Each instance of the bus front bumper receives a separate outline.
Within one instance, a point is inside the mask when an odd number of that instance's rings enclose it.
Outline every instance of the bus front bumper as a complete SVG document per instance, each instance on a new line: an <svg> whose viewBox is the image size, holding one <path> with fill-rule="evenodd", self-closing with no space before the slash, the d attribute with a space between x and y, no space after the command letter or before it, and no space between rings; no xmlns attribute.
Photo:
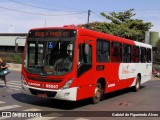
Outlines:
<svg viewBox="0 0 160 120"><path fill-rule="evenodd" d="M26 85L25 86L22 82L22 92L25 94L38 96L40 97L51 98L63 100L74 101L76 101L77 95L77 93L78 87L68 88L70 89L66 89L60 90L62 89L56 90L49 89L39 88L33 87Z"/></svg>

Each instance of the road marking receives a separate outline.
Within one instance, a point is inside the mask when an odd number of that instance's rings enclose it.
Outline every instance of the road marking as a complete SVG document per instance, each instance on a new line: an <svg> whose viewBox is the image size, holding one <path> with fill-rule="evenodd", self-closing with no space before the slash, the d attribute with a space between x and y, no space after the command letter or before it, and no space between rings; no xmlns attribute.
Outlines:
<svg viewBox="0 0 160 120"><path fill-rule="evenodd" d="M20 88L22 87L20 86L7 84L7 86L11 87Z"/></svg>
<svg viewBox="0 0 160 120"><path fill-rule="evenodd" d="M7 82L14 83L19 83L20 85L21 81L9 81Z"/></svg>
<svg viewBox="0 0 160 120"><path fill-rule="evenodd" d="M21 88L21 84L13 83L9 83L8 81L7 86L15 88ZM3 85L4 85L4 84L3 83Z"/></svg>
<svg viewBox="0 0 160 120"><path fill-rule="evenodd" d="M9 89L14 90L20 90L22 89L18 89L9 87Z"/></svg>
<svg viewBox="0 0 160 120"><path fill-rule="evenodd" d="M6 84L17 85L21 85L21 83L15 83L9 82Z"/></svg>
<svg viewBox="0 0 160 120"><path fill-rule="evenodd" d="M77 118L77 119L74 120L89 120L91 119L81 118Z"/></svg>
<svg viewBox="0 0 160 120"><path fill-rule="evenodd" d="M18 83L14 81L10 82L9 83L8 81L7 86L9 86L9 89L14 90L20 90L21 88L21 83L19 81Z"/></svg>
<svg viewBox="0 0 160 120"><path fill-rule="evenodd" d="M24 110L22 111L43 111L41 109L33 108Z"/></svg>
<svg viewBox="0 0 160 120"><path fill-rule="evenodd" d="M10 109L21 107L22 106L16 105L12 105L8 106L0 107L0 111Z"/></svg>
<svg viewBox="0 0 160 120"><path fill-rule="evenodd" d="M0 101L0 104L3 104L7 102Z"/></svg>
<svg viewBox="0 0 160 120"><path fill-rule="evenodd" d="M36 118L31 118L26 120L50 120L58 117L38 117Z"/></svg>
<svg viewBox="0 0 160 120"><path fill-rule="evenodd" d="M14 90L20 90L22 88L21 85L22 84L17 83L7 82L7 85L9 89ZM4 83L3 84L4 86Z"/></svg>

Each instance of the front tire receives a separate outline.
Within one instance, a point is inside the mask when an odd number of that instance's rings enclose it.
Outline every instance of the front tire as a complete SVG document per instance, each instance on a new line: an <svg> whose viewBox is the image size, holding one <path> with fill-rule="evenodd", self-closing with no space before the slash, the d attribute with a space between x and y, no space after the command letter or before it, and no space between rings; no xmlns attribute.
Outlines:
<svg viewBox="0 0 160 120"><path fill-rule="evenodd" d="M95 88L94 95L92 98L93 103L95 104L99 103L102 97L103 91L102 87L100 83L97 83Z"/></svg>

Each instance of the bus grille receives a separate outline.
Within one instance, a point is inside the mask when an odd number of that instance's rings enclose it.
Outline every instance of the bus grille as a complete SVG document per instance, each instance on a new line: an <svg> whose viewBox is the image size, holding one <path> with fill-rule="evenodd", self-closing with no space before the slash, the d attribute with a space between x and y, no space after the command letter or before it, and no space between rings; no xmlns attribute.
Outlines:
<svg viewBox="0 0 160 120"><path fill-rule="evenodd" d="M27 78L31 80L33 80L41 82L48 82L59 83L63 80L57 79L53 79L41 78L37 78L28 76Z"/></svg>
<svg viewBox="0 0 160 120"><path fill-rule="evenodd" d="M37 96L39 94L46 94L48 98L49 97L55 97L57 93L58 92L46 91L42 91L29 88L29 89L32 94Z"/></svg>

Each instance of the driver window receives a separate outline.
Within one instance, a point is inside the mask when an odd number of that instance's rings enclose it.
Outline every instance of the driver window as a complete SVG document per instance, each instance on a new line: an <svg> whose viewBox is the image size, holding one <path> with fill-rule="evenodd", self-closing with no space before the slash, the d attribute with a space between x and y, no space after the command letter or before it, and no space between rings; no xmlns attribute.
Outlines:
<svg viewBox="0 0 160 120"><path fill-rule="evenodd" d="M91 69L92 65L92 46L90 45L83 44L79 44L79 48L78 53L79 54L78 57L78 65L77 76L79 77L86 72Z"/></svg>
<svg viewBox="0 0 160 120"><path fill-rule="evenodd" d="M79 56L78 61L79 59L78 64L78 65L83 64L91 64L92 62L92 52L91 45L88 45L87 49L86 47L85 49L85 44L82 44L82 42L79 46Z"/></svg>
<svg viewBox="0 0 160 120"><path fill-rule="evenodd" d="M44 64L43 57L44 59L44 51L45 49L44 44L38 44L38 64L42 64L40 65Z"/></svg>
<svg viewBox="0 0 160 120"><path fill-rule="evenodd" d="M29 43L28 55L29 57L29 66L31 66L35 64L35 59L36 61L35 56L35 50L36 46L35 43Z"/></svg>

